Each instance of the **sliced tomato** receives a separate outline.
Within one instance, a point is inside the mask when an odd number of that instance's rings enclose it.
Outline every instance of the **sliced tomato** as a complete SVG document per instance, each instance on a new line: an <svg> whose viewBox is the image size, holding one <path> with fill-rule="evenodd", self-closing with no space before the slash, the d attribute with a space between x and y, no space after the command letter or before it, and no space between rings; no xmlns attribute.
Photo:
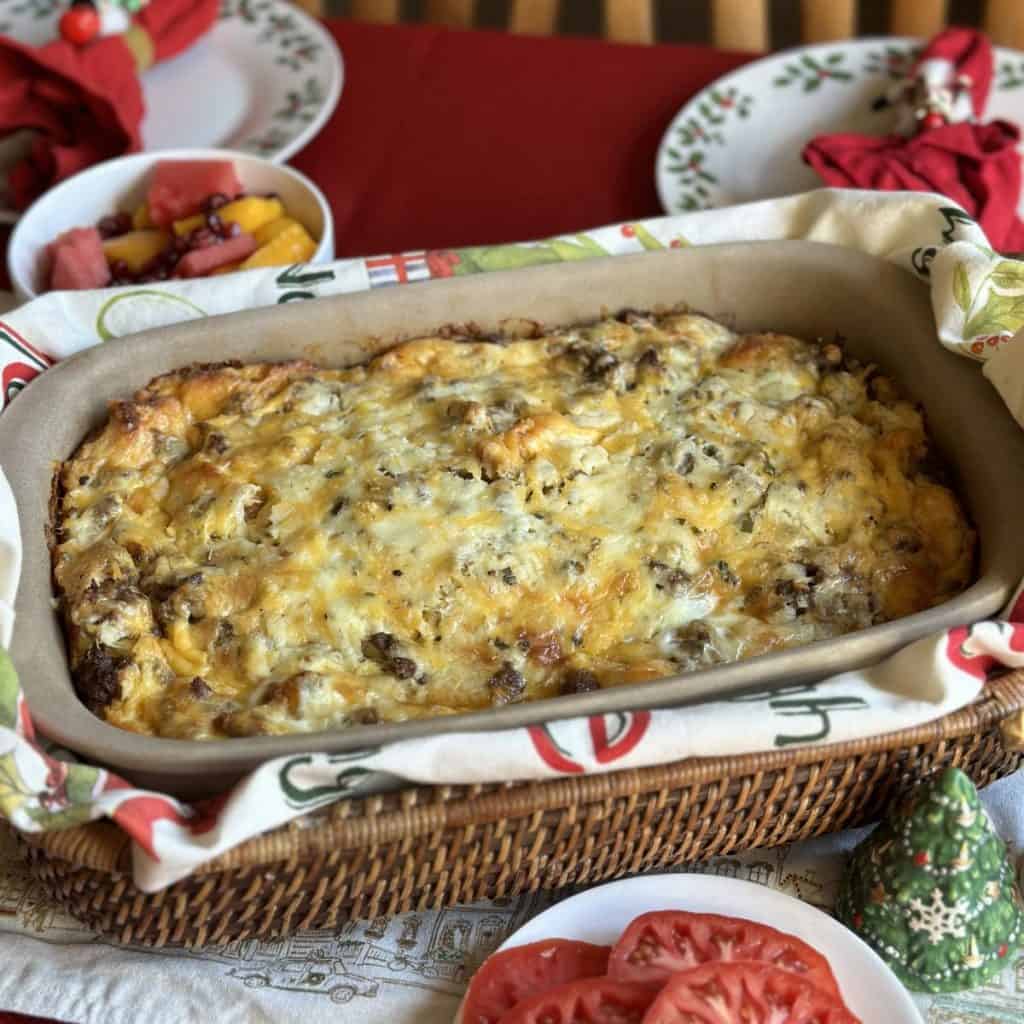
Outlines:
<svg viewBox="0 0 1024 1024"><path fill-rule="evenodd" d="M563 939L553 939L521 946L497 953L488 958L472 978L462 1009L462 1024L495 1024L507 1011L520 1002L568 982L584 978L600 977L606 973L610 947Z"/></svg>
<svg viewBox="0 0 1024 1024"><path fill-rule="evenodd" d="M860 1024L836 996L830 995L797 974L764 963L736 961L711 963L677 974L658 992L643 1020L643 1024Z"/></svg>
<svg viewBox="0 0 1024 1024"><path fill-rule="evenodd" d="M761 961L802 976L824 991L838 997L839 989L827 960L808 944L793 936L759 923L740 918L680 911L659 911L641 915L632 921L613 948L607 973L615 980L661 985L674 973L710 962L729 961Z"/></svg>
<svg viewBox="0 0 1024 1024"><path fill-rule="evenodd" d="M614 981L606 977L579 980L562 985L520 1002L500 1018L500 1024L641 1024L656 994L649 986Z"/></svg>

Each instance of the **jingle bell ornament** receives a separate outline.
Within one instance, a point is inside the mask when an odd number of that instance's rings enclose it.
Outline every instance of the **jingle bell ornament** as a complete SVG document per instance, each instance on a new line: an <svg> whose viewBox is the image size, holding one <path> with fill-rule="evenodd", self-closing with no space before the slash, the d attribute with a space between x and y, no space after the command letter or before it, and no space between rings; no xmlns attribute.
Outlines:
<svg viewBox="0 0 1024 1024"><path fill-rule="evenodd" d="M57 25L61 38L73 45L83 46L101 37L123 34L131 24L131 17L146 5L146 0L72 0L72 5L62 16Z"/></svg>
<svg viewBox="0 0 1024 1024"><path fill-rule="evenodd" d="M100 15L93 0L75 0L71 7L61 16L58 25L60 36L69 43L80 46L90 42L99 35L101 28L101 20Z"/></svg>
<svg viewBox="0 0 1024 1024"><path fill-rule="evenodd" d="M1013 865L968 776L951 767L891 809L884 822L856 848L843 879L836 907L838 918L873 948L909 989L927 992L952 992L976 987L1001 971L1024 937L1024 911Z"/></svg>

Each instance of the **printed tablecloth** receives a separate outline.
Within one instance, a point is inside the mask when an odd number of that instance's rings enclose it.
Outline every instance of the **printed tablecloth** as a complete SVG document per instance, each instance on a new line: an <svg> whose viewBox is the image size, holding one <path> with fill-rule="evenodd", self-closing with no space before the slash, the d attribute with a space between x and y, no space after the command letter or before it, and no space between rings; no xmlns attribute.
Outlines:
<svg viewBox="0 0 1024 1024"><path fill-rule="evenodd" d="M274 941L247 940L202 953L119 947L94 937L49 901L39 884L32 880L10 837L0 832L0 945L5 963L0 975L0 1007L83 1024L177 1024L214 1020L221 1024L401 1024L450 1024L469 977L483 959L528 919L574 891L529 894L512 899L347 923L337 930L310 931ZM816 841L715 860L689 869L770 885L825 910L830 910L848 852L866 829ZM1024 949L994 981L969 993L915 997L927 1024L1019 1024L1024 1018ZM1024 780L1018 776L992 785L982 796L1000 834L1017 837L1016 854L1024 850Z"/></svg>

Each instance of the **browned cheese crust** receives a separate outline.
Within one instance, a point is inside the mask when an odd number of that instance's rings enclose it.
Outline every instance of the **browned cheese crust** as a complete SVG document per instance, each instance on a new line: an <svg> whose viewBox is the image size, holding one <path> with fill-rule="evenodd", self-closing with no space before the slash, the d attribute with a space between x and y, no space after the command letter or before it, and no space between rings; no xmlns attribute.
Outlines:
<svg viewBox="0 0 1024 1024"><path fill-rule="evenodd" d="M158 378L129 401L112 403L108 422L61 468L53 564L78 695L90 709L116 726L147 734L197 739L304 731L449 714L661 677L840 635L933 606L962 590L971 580L975 538L953 492L938 480L920 412L875 370L846 359L839 348L769 333L740 336L701 315L628 316L503 344L432 336L405 343L360 367L329 371L306 363L195 366Z"/></svg>

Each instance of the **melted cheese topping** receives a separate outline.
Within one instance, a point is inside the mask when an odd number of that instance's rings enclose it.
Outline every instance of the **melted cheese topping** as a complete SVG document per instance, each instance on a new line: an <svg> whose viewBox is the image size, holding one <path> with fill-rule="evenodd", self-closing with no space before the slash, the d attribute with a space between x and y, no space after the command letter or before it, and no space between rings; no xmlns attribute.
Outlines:
<svg viewBox="0 0 1024 1024"><path fill-rule="evenodd" d="M505 344L435 337L410 341L357 368L326 370L304 363L193 367L156 379L131 402L114 403L107 425L63 466L54 561L78 692L88 706L116 726L165 737L204 738L315 730L484 709L494 705L647 680L839 635L929 607L961 591L972 575L974 536L953 493L929 475L922 415L886 379L843 358L841 350L775 334L737 335L700 315L628 316Z"/></svg>

